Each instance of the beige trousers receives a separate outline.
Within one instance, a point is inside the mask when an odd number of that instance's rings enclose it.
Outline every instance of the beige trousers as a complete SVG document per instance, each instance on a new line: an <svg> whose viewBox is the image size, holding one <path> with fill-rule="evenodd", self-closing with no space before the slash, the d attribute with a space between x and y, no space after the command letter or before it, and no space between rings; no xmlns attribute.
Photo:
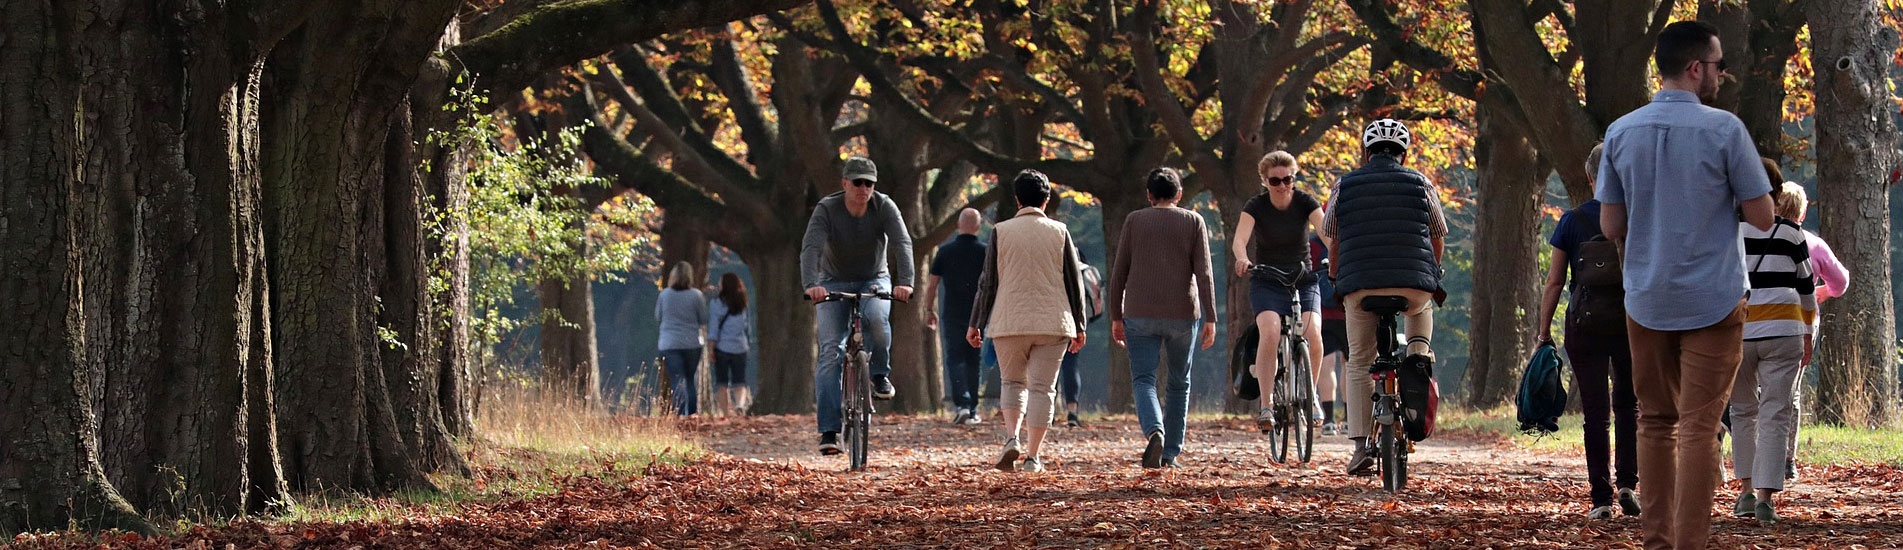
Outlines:
<svg viewBox="0 0 1903 550"><path fill-rule="evenodd" d="M1434 304L1432 293L1416 289L1395 288L1357 291L1344 297L1343 304L1346 315L1346 327L1349 344L1348 364L1345 370L1349 437L1369 437L1372 433L1373 380L1368 370L1378 355L1377 338L1386 336L1377 334L1378 318L1376 314L1362 310L1361 303L1365 297L1384 295L1401 296L1408 300L1410 308L1401 315L1405 342L1421 338L1431 339L1433 328L1432 308ZM1403 354L1431 354L1431 349L1422 344L1413 344Z"/></svg>
<svg viewBox="0 0 1903 550"><path fill-rule="evenodd" d="M993 343L999 364L1002 384L1001 407L1006 410L1023 411L1023 426L1008 427L1012 434L1017 434L1022 427L1040 427L1049 425L1053 414L1057 380L1063 357L1070 339L1062 336L1031 335L1027 336L1008 336L994 338Z"/></svg>

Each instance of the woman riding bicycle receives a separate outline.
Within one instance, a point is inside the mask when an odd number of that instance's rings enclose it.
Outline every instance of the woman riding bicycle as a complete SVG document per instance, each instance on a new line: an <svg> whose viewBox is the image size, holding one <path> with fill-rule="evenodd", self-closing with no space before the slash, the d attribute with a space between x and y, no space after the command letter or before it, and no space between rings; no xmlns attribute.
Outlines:
<svg viewBox="0 0 1903 550"><path fill-rule="evenodd" d="M1231 250L1237 276L1245 276L1255 262L1301 276L1293 291L1285 282L1252 277L1249 296L1259 335L1252 373L1264 387L1273 382L1279 368L1276 358L1284 318L1293 314L1296 291L1300 293L1308 354L1312 358L1322 358L1319 278L1310 272L1308 241L1309 232L1322 224L1323 214L1320 204L1313 196L1294 187L1299 168L1293 155L1285 151L1274 151L1259 159L1258 169L1265 190L1245 204ZM1275 428L1272 392L1262 391L1257 427L1265 431ZM1322 418L1318 409L1310 412L1312 425L1319 428ZM1310 366L1319 367L1320 361L1314 360ZM1253 255L1249 249L1253 242Z"/></svg>

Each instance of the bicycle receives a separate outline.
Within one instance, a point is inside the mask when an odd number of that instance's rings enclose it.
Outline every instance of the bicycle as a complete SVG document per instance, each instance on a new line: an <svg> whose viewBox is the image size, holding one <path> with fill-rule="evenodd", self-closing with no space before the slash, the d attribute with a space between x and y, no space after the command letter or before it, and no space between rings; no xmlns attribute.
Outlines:
<svg viewBox="0 0 1903 550"><path fill-rule="evenodd" d="M1293 300L1292 314L1282 323L1276 359L1278 370L1270 391L1276 423L1270 434L1271 458L1278 463L1286 463L1291 448L1301 462L1308 463L1312 457L1315 429L1311 422L1311 413L1316 410L1316 391L1313 381L1303 316L1304 306L1298 286L1310 273L1290 272L1264 264L1254 264L1248 270L1250 275L1287 286Z"/></svg>
<svg viewBox="0 0 1903 550"><path fill-rule="evenodd" d="M876 290L868 293L828 292L824 299L812 303L816 306L827 302L844 301L847 306L850 332L842 359L842 399L843 429L841 435L849 457L849 470L864 471L868 456L870 419L874 411L869 367L871 354L863 348L861 301L867 299L895 300L890 293Z"/></svg>
<svg viewBox="0 0 1903 550"><path fill-rule="evenodd" d="M1409 300L1403 296L1377 295L1362 298L1361 309L1377 316L1377 328L1375 332L1377 356L1369 370L1377 386L1373 396L1373 416L1377 438L1371 451L1377 459L1377 472L1382 480L1384 490L1398 493L1404 489L1407 479L1407 464L1415 443L1406 435L1404 403L1399 385L1399 371L1403 362L1399 340L1398 316L1410 308Z"/></svg>

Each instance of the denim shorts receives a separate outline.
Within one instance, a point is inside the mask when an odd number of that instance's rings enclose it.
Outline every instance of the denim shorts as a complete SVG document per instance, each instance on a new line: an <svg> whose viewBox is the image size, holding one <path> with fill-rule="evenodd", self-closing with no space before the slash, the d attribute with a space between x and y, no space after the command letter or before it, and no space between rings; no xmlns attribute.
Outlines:
<svg viewBox="0 0 1903 550"><path fill-rule="evenodd" d="M715 382L718 386L746 386L747 353L736 354L717 351L714 351L713 371Z"/></svg>
<svg viewBox="0 0 1903 550"><path fill-rule="evenodd" d="M1274 311L1286 318L1293 313L1293 294L1289 287L1278 282L1267 281L1251 277L1249 295L1253 313L1258 315L1265 311ZM1304 311L1319 311L1321 300L1320 296L1319 279L1315 278L1305 284L1298 284L1295 288L1300 291Z"/></svg>

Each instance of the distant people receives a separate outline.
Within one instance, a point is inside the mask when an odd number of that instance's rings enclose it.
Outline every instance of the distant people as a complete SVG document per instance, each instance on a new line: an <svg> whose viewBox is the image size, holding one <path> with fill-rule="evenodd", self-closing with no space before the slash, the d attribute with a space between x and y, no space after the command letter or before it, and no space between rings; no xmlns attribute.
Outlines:
<svg viewBox="0 0 1903 550"><path fill-rule="evenodd" d="M1012 182L1019 209L1015 217L995 225L966 338L972 348L980 347L986 334L991 338L1001 365L1003 428L1007 437L995 466L1003 471L1043 472L1041 447L1051 421L1056 390L1056 380L1064 352L1081 350L1086 340L1082 263L1065 225L1047 217L1044 212L1055 191L1044 173L1025 169Z"/></svg>
<svg viewBox="0 0 1903 550"><path fill-rule="evenodd" d="M1145 468L1175 467L1184 439L1190 387L1190 366L1196 342L1206 349L1214 344L1216 314L1207 227L1201 214L1177 206L1182 190L1179 173L1169 167L1153 170L1146 180L1151 207L1129 213L1125 220L1111 272L1107 300L1113 342L1129 349L1131 385L1137 415L1147 442L1140 463ZM1156 375L1159 359L1168 370L1167 408L1158 403Z"/></svg>
<svg viewBox="0 0 1903 550"><path fill-rule="evenodd" d="M1376 358L1378 339L1390 336L1377 333L1378 317L1360 306L1367 296L1397 296L1406 299L1410 307L1401 313L1406 339L1405 362L1432 367L1433 307L1446 297L1441 285L1441 265L1447 228L1436 187L1422 174L1405 165L1413 138L1404 124L1391 119L1379 119L1363 127L1363 166L1346 174L1335 184L1320 232L1329 249L1335 292L1344 305L1350 360L1346 369L1349 433L1355 448L1345 470L1352 475L1372 475L1376 464L1368 440L1373 433L1373 380L1369 372Z"/></svg>
<svg viewBox="0 0 1903 550"><path fill-rule="evenodd" d="M1638 406L1632 383L1632 358L1626 331L1622 288L1615 244L1606 239L1600 227L1600 202L1590 199L1562 216L1548 242L1554 248L1542 299L1537 333L1540 343L1552 344L1552 323L1562 291L1571 296L1564 324L1564 348L1571 363L1584 417L1584 441L1592 502L1587 518L1607 521L1615 516L1615 496L1621 512L1634 517L1642 512L1635 491L1638 482L1636 433ZM1585 162L1589 180L1597 182L1604 144L1593 147ZM1613 428L1613 437L1608 440L1608 426Z"/></svg>
<svg viewBox="0 0 1903 550"><path fill-rule="evenodd" d="M1743 487L1733 511L1738 517L1754 517L1767 525L1779 521L1773 495L1784 489L1790 434L1795 430L1798 376L1812 354L1811 324L1816 315L1815 284L1806 237L1798 223L1780 216L1769 231L1741 223L1750 286L1743 335L1743 356L1729 401L1731 420L1733 473ZM1776 202L1783 202L1788 191L1780 191ZM1766 159L1767 168L1776 166Z"/></svg>
<svg viewBox="0 0 1903 550"><path fill-rule="evenodd" d="M751 402L746 372L750 338L747 289L738 274L730 272L722 276L718 294L710 306L712 316L710 331L711 339L714 343L713 358L716 403L723 415L744 415Z"/></svg>
<svg viewBox="0 0 1903 550"><path fill-rule="evenodd" d="M977 237L981 224L981 213L977 210L968 208L961 211L957 223L957 236L939 247L930 266L927 287L927 326L939 329L948 384L947 395L955 410L954 424L964 425L982 422L978 413L980 394L980 350L965 344L964 339L979 281L983 271L987 247Z"/></svg>
<svg viewBox="0 0 1903 550"><path fill-rule="evenodd" d="M698 414L697 372L704 346L703 331L709 320L709 311L702 292L693 285L693 268L685 263L677 263L668 271L667 288L662 291L656 301L655 316L660 325L658 347L669 377L676 414L683 417Z"/></svg>
<svg viewBox="0 0 1903 550"><path fill-rule="evenodd" d="M1078 359L1081 352L1071 352L1067 351L1061 365L1059 380L1061 392L1067 414L1066 425L1071 428L1079 428L1083 425L1078 415L1080 407L1079 402L1082 384ZM1080 251L1080 258L1086 296L1087 326L1102 316L1105 310L1103 295L1104 291L1100 273Z"/></svg>
<svg viewBox="0 0 1903 550"><path fill-rule="evenodd" d="M1337 436L1340 432L1336 416L1340 393L1348 345L1346 326L1346 313L1335 295L1334 288L1327 277L1319 277L1321 332L1324 357L1316 363L1320 373L1315 377L1323 416L1322 436ZM1319 266L1327 256L1327 249L1317 234L1310 239L1311 264Z"/></svg>
<svg viewBox="0 0 1903 550"><path fill-rule="evenodd" d="M1319 277L1313 272L1308 245L1310 231L1321 226L1324 216L1320 203L1310 194L1295 187L1299 166L1294 156L1286 151L1273 151L1258 160L1258 170L1263 190L1245 204L1231 247L1236 276L1248 276L1251 265L1265 264L1300 277L1293 290L1283 282L1260 276L1250 277L1249 296L1258 333L1258 343L1252 373L1264 387L1273 384L1278 371L1277 356L1283 323L1293 314L1298 291L1302 309L1311 367L1318 371L1324 351L1321 330ZM1265 432L1274 428L1273 391L1260 391L1257 428ZM1322 414L1317 406L1308 419L1317 429L1322 426Z"/></svg>
<svg viewBox="0 0 1903 550"><path fill-rule="evenodd" d="M1658 35L1655 59L1663 86L1650 103L1618 119L1607 130L1598 190L1603 234L1624 246L1623 280L1635 393L1639 401L1639 470L1644 546L1649 549L1699 550L1709 543L1711 503L1721 466L1716 432L1741 361L1747 283L1737 215L1741 205L1744 220L1759 230L1771 230L1774 216L1769 184L1745 126L1733 114L1701 104L1714 98L1726 69L1715 27L1701 22L1683 21L1670 24Z"/></svg>
<svg viewBox="0 0 1903 550"><path fill-rule="evenodd" d="M914 276L910 236L893 199L873 189L877 181L877 167L869 158L851 157L843 165L841 191L821 199L813 211L803 238L800 266L808 300L822 301L829 292L864 293L887 289L899 302L910 298ZM817 338L819 347L814 381L821 454L829 455L841 453L836 437L841 428L842 361L849 332L847 302L828 302L817 305ZM869 368L874 399L891 399L896 392L890 381L890 302L871 298L861 302L863 345L872 357ZM887 272L888 246L893 256L904 259L895 263L896 277Z"/></svg>

